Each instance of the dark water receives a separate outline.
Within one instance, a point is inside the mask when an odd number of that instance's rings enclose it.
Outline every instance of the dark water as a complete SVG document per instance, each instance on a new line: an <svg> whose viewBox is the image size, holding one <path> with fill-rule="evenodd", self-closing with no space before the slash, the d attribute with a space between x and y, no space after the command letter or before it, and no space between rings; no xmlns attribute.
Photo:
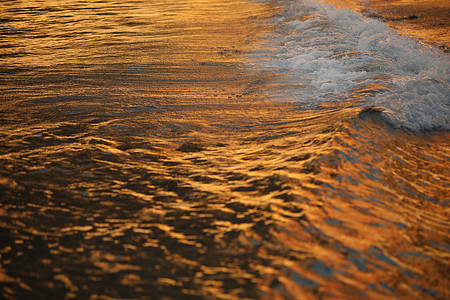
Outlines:
<svg viewBox="0 0 450 300"><path fill-rule="evenodd" d="M198 298L239 299L244 298L291 299L448 299L449 291L449 166L450 147L449 122L448 55L398 36L381 23L311 1L172 1L26 1L0 1L0 296L7 299L131 299Z"/></svg>

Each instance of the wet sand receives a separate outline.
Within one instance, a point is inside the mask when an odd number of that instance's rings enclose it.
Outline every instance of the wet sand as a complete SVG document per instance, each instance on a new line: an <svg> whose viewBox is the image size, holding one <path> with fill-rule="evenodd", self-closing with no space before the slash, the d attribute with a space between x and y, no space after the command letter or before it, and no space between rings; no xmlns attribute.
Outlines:
<svg viewBox="0 0 450 300"><path fill-rule="evenodd" d="M348 0L328 0L326 1L338 7L350 9L361 13L367 17L379 19L381 21L385 22L392 28L402 35L407 35L420 40L420 41L437 47L448 53L450 48L450 1L446 0Z"/></svg>

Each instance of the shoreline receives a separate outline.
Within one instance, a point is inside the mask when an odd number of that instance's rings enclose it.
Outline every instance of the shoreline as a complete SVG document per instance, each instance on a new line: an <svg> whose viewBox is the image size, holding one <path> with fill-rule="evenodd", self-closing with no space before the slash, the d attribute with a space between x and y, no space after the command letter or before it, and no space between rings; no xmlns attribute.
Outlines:
<svg viewBox="0 0 450 300"><path fill-rule="evenodd" d="M324 0L327 2L339 8L346 8L360 13L365 17L377 19L385 23L401 35L406 35L423 43L431 45L441 50L445 53L450 53L450 18L447 17L450 15L450 2L445 0L422 0L418 1L406 0Z"/></svg>

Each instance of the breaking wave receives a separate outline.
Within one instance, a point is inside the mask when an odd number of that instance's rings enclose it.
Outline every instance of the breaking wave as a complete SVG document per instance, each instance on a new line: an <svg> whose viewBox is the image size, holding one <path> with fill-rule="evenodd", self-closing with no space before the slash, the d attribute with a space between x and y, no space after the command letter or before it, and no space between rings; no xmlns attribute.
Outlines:
<svg viewBox="0 0 450 300"><path fill-rule="evenodd" d="M356 102L365 108L375 106L383 108L383 117L395 127L401 127L416 131L436 129L450 130L450 107L448 81L450 60L448 55L412 39L399 35L382 22L364 17L358 13L310 0L304 1L278 1L283 11L274 20L275 31L268 37L265 49L256 54L257 59L265 61L264 68L268 67L282 75L277 96L283 100L294 101L308 108L327 102Z"/></svg>

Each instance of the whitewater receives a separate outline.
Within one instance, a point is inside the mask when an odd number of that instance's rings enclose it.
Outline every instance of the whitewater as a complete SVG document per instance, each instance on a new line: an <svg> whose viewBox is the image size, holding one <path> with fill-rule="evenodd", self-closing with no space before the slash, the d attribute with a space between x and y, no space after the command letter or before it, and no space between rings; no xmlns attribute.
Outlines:
<svg viewBox="0 0 450 300"><path fill-rule="evenodd" d="M417 39L398 33L379 20L317 0L274 0L66 1L62 3L43 1L0 2L0 275L0 299L300 299L446 299L450 296L449 283L450 115L449 54Z"/></svg>
<svg viewBox="0 0 450 300"><path fill-rule="evenodd" d="M331 5L314 1L284 1L279 3L283 7L284 13L273 21L278 30L270 36L266 49L259 58L268 62L263 66L286 74L290 82L298 81L299 85L289 84L283 92L287 95L285 100L316 106L322 102L342 102L352 98L363 99L361 105L383 112L383 117L395 127L401 127L417 131L436 129L449 130L450 103L449 99L450 93L448 86L449 56L434 48L397 34L385 24L377 20L367 19L352 11L338 9Z"/></svg>

